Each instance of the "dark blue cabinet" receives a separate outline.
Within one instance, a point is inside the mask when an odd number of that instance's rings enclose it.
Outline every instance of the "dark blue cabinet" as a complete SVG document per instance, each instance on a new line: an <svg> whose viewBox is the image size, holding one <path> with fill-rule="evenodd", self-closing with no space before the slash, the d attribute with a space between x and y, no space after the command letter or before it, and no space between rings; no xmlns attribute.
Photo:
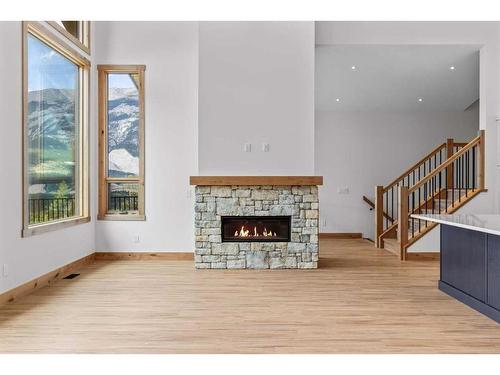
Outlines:
<svg viewBox="0 0 500 375"><path fill-rule="evenodd" d="M445 282L483 302L486 300L486 264L485 260L486 256L486 234L481 232L459 228L452 226L443 226L442 231L441 260L441 280Z"/></svg>
<svg viewBox="0 0 500 375"><path fill-rule="evenodd" d="M488 245L487 249L488 259L487 282L488 288L487 299L487 303L491 306L495 308L500 310L500 236L490 235L488 233Z"/></svg>
<svg viewBox="0 0 500 375"><path fill-rule="evenodd" d="M441 225L441 276L438 288L446 293L500 323L500 236L488 234L481 232L448 225Z"/></svg>

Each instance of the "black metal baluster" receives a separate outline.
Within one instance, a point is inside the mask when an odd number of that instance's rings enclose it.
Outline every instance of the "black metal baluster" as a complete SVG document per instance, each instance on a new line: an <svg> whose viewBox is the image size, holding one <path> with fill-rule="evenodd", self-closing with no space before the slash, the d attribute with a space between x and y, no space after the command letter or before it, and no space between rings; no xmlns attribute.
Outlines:
<svg viewBox="0 0 500 375"><path fill-rule="evenodd" d="M427 181L424 185L424 198L425 210L426 215L427 213L427 186L428 182ZM425 222L425 227L427 227L427 219Z"/></svg>
<svg viewBox="0 0 500 375"><path fill-rule="evenodd" d="M459 158L460 162L460 187L459 202L461 198L461 193L463 189L464 183L463 185L464 177L464 168L463 170L464 164L463 155Z"/></svg>
<svg viewBox="0 0 500 375"><path fill-rule="evenodd" d="M434 175L432 179L432 186L433 190L432 191L432 213L434 214L435 209L435 205L436 187L436 175Z"/></svg>
<svg viewBox="0 0 500 375"><path fill-rule="evenodd" d="M452 189L451 203L452 201L452 207L454 207L455 199L454 201L455 195L455 184L456 174L455 167L456 161L455 159L452 163L452 167L451 169L453 172L452 181L451 191Z"/></svg>
<svg viewBox="0 0 500 375"><path fill-rule="evenodd" d="M391 218L394 218L394 187L391 187L391 214Z"/></svg>
<svg viewBox="0 0 500 375"><path fill-rule="evenodd" d="M444 169L445 175L445 212L447 212L448 204L448 181L447 174L448 168L446 168Z"/></svg>
<svg viewBox="0 0 500 375"><path fill-rule="evenodd" d="M438 195L438 212L440 215L441 211L441 194L442 190L441 185L441 172L440 170L438 177L439 184Z"/></svg>
<svg viewBox="0 0 500 375"><path fill-rule="evenodd" d="M415 209L415 193L413 190L412 195L412 208L411 213L414 213ZM412 216L412 237L414 236L414 232L415 224L414 219Z"/></svg>
<svg viewBox="0 0 500 375"><path fill-rule="evenodd" d="M465 196L467 197L469 188L469 151L467 151L465 155L466 163L466 168L465 172L466 176Z"/></svg>

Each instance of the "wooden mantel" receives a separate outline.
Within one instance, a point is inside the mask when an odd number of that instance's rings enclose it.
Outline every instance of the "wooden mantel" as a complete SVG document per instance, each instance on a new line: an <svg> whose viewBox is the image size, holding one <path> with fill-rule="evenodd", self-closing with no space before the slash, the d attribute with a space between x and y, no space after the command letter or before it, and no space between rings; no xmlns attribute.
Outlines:
<svg viewBox="0 0 500 375"><path fill-rule="evenodd" d="M209 186L241 185L251 186L252 185L287 186L302 186L323 185L323 176L190 176L190 185Z"/></svg>

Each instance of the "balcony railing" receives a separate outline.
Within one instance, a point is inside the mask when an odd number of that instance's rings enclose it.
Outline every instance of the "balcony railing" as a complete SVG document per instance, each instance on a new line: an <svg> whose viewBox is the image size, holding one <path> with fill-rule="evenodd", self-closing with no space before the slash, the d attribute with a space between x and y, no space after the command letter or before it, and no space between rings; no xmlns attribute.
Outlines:
<svg viewBox="0 0 500 375"><path fill-rule="evenodd" d="M41 223L73 217L76 214L75 197L69 197L67 198L36 198L28 200L29 220L29 224L36 224Z"/></svg>
<svg viewBox="0 0 500 375"><path fill-rule="evenodd" d="M109 203L108 210L110 211L121 212L138 211L138 196L130 195L123 196L113 196L109 197Z"/></svg>
<svg viewBox="0 0 500 375"><path fill-rule="evenodd" d="M74 197L69 197L65 198L34 198L28 200L29 220L29 224L38 224L72 217L76 215L76 201ZM114 196L109 198L109 211L122 212L138 211L138 196L128 195L123 196Z"/></svg>

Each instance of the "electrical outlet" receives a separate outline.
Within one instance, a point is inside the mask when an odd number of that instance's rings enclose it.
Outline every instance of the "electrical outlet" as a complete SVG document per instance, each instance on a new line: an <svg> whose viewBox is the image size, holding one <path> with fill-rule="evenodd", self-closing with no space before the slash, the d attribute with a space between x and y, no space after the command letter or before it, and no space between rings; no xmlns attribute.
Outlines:
<svg viewBox="0 0 500 375"><path fill-rule="evenodd" d="M251 152L252 147L251 143L245 143L244 146L244 151L247 152Z"/></svg>
<svg viewBox="0 0 500 375"><path fill-rule="evenodd" d="M269 143L262 143L262 151L264 152L268 152L270 151L270 147Z"/></svg>
<svg viewBox="0 0 500 375"><path fill-rule="evenodd" d="M133 242L136 243L140 243L140 239L139 235L135 235L133 238Z"/></svg>
<svg viewBox="0 0 500 375"><path fill-rule="evenodd" d="M9 272L8 268L8 264L3 264L2 271L3 277L7 277Z"/></svg>

